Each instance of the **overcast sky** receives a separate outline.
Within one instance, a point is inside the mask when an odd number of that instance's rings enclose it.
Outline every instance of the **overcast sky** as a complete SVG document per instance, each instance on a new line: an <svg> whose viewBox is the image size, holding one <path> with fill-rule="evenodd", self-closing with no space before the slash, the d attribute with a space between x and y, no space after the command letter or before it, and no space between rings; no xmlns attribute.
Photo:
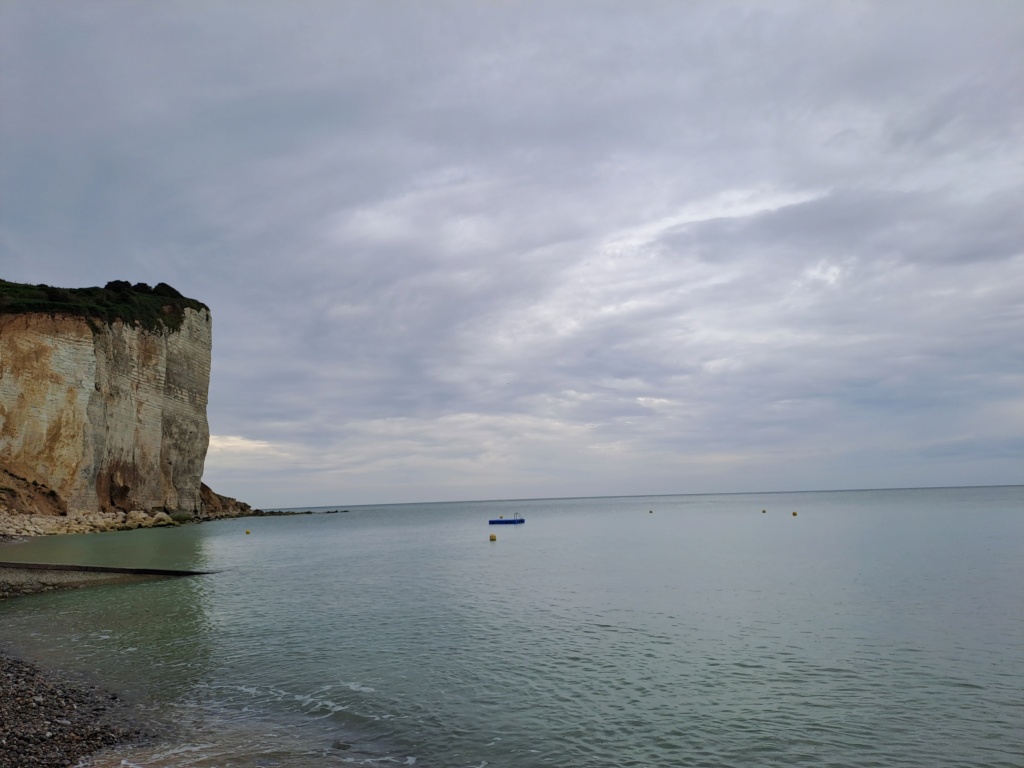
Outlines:
<svg viewBox="0 0 1024 768"><path fill-rule="evenodd" d="M1024 483L1024 4L1018 0L890 2L474 1L87 2L6 0L0 6L0 278L68 287L101 285L112 279L169 284L212 307L214 335L206 483L261 507L475 499Z"/></svg>

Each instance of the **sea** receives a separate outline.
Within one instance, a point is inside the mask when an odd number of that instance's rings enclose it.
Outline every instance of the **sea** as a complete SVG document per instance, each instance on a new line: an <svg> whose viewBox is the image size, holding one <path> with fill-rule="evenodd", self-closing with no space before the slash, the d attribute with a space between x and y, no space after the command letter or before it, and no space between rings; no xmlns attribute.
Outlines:
<svg viewBox="0 0 1024 768"><path fill-rule="evenodd" d="M492 768L652 766L849 768L1024 767L1024 486L491 501L316 508L300 515L235 519L169 529L41 538L3 547L0 559L207 570L207 575L85 588L0 601L0 644L27 659L118 691L160 735L150 743L103 752L89 764L101 768L321 768L351 765ZM523 525L489 525L489 520L517 516Z"/></svg>

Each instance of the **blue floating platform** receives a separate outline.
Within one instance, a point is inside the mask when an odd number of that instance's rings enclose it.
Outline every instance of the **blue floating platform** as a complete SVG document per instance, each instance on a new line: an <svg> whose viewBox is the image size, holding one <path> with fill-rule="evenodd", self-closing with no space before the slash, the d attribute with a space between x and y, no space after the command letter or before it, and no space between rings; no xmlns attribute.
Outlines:
<svg viewBox="0 0 1024 768"><path fill-rule="evenodd" d="M525 519L516 513L513 518L507 519L502 518L489 520L489 525L510 524L521 524L525 523Z"/></svg>

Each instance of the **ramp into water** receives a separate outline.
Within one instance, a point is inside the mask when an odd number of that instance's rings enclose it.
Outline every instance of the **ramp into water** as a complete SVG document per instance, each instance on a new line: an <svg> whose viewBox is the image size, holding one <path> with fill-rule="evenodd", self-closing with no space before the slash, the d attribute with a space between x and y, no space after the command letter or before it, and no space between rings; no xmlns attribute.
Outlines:
<svg viewBox="0 0 1024 768"><path fill-rule="evenodd" d="M193 576L217 573L212 571L148 568L136 568L45 563L12 562L0 561L0 599L39 592L81 587L89 585L128 582L157 578Z"/></svg>

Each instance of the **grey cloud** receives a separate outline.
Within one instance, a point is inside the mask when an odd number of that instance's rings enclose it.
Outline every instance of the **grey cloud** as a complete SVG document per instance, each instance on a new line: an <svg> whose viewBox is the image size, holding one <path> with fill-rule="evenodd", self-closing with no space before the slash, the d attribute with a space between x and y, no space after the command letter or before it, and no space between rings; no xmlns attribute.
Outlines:
<svg viewBox="0 0 1024 768"><path fill-rule="evenodd" d="M711 260L742 259L766 253L776 257L815 260L825 256L836 260L848 257L889 262L918 263L957 261L987 261L1011 258L1019 255L1024 227L1016 213L1024 201L1018 191L991 195L978 201L954 200L955 189L945 192L897 192L861 189L836 191L814 200L740 220L724 219L687 226L663 239L665 248Z"/></svg>
<svg viewBox="0 0 1024 768"><path fill-rule="evenodd" d="M272 463L316 483L323 500L430 498L630 492L810 487L988 481L1012 474L1012 452L968 451L963 465L922 445L956 444L975 421L974 445L1004 445L1024 353L1020 324L1022 269L1020 99L1024 14L1007 4L627 3L318 3L136 5L7 2L2 8L0 112L0 266L7 279L85 286L116 278L170 283L214 307L215 352L210 414L214 434L245 438L260 472L224 454L210 468L233 495L298 493ZM977 416L985 402L998 404L1000 417Z"/></svg>

